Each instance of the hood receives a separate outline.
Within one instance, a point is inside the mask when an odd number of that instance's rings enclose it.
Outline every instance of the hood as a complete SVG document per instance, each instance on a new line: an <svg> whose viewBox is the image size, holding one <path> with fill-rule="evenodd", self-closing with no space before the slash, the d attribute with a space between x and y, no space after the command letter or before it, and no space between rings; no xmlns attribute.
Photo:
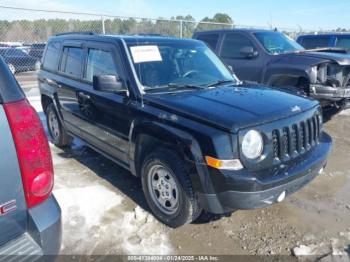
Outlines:
<svg viewBox="0 0 350 262"><path fill-rule="evenodd" d="M293 53L284 54L278 55L281 56L292 58L292 57L297 58L309 58L313 60L326 60L334 62L336 62L341 65L346 66L346 65L350 65L350 54L335 53L327 52L317 52L309 51L305 50L305 51ZM319 61L322 62L324 61Z"/></svg>
<svg viewBox="0 0 350 262"><path fill-rule="evenodd" d="M263 86L249 85L243 85L241 86L224 86L211 89L198 90L186 92L180 92L169 94L148 94L144 96L144 102L156 107L160 107L174 114L179 114L191 119L209 124L235 133L242 128L250 127L280 119L311 109L318 105L316 101L277 90L268 88Z"/></svg>

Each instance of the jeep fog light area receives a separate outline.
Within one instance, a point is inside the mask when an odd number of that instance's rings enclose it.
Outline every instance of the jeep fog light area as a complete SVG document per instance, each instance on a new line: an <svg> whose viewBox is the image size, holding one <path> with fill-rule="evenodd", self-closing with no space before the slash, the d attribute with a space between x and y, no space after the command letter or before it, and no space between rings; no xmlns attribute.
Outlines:
<svg viewBox="0 0 350 262"><path fill-rule="evenodd" d="M197 40L142 36L123 36L83 34L75 33L51 37L48 42L39 76L39 83L43 108L48 120L48 128L54 144L60 147L69 146L73 137L78 137L86 142L88 146L117 163L141 179L143 193L151 211L157 219L171 227L178 227L196 220L203 210L220 215L234 210L259 208L279 202L307 184L318 175L318 171L325 166L332 144L331 138L323 131L319 105L317 101L258 85L242 84L205 44Z"/></svg>

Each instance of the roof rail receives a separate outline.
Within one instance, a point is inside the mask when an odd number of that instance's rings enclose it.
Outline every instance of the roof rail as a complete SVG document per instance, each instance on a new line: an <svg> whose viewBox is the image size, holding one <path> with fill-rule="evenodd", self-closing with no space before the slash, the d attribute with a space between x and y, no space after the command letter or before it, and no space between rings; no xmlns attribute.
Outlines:
<svg viewBox="0 0 350 262"><path fill-rule="evenodd" d="M133 34L131 35L138 36L155 36L159 37L164 36L164 35L156 33L140 33L138 34Z"/></svg>
<svg viewBox="0 0 350 262"><path fill-rule="evenodd" d="M68 32L55 34L55 36L71 35L96 35L96 33L91 31L79 31L75 32Z"/></svg>

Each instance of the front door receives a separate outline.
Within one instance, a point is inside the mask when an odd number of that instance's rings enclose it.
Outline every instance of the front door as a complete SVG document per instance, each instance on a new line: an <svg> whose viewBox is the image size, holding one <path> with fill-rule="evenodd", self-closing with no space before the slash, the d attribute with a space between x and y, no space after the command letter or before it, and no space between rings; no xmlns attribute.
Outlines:
<svg viewBox="0 0 350 262"><path fill-rule="evenodd" d="M257 52L257 49L249 38L243 34L239 33L227 33L224 37L220 50L219 49L220 56L227 65L232 66L234 72L239 78L241 80L253 81L260 82L262 79L263 62L261 56L264 54L260 54L256 57L249 58L244 56L241 52L242 48L251 47Z"/></svg>
<svg viewBox="0 0 350 262"><path fill-rule="evenodd" d="M131 120L129 108L130 101L125 81L125 76L120 58L120 53L117 46L105 43L90 43L88 42L85 47L86 56L83 77L83 90L77 93L79 108L82 116L90 124L84 128L82 136L90 143L110 156L124 164L128 164L129 141L128 136L131 124ZM113 75L122 80L124 86L123 90L117 92L117 93L98 91L93 88L93 77L100 75Z"/></svg>

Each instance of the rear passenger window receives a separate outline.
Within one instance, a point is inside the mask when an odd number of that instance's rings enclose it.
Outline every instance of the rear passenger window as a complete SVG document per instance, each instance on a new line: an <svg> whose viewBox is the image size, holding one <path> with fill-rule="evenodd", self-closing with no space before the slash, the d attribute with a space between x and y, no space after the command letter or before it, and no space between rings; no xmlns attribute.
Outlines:
<svg viewBox="0 0 350 262"><path fill-rule="evenodd" d="M301 43L304 48L307 49L314 49L318 48L327 47L329 46L329 37L319 37L315 38L304 38Z"/></svg>
<svg viewBox="0 0 350 262"><path fill-rule="evenodd" d="M342 48L343 48L349 51L350 49L350 37L338 37L336 46Z"/></svg>
<svg viewBox="0 0 350 262"><path fill-rule="evenodd" d="M113 56L111 52L104 51L96 49L89 49L88 56L86 71L85 75L85 79L92 82L93 80L93 76L104 75L113 75L118 76L118 74L113 61Z"/></svg>
<svg viewBox="0 0 350 262"><path fill-rule="evenodd" d="M219 35L217 34L202 34L204 35L200 35L196 38L199 40L203 41L208 44L209 47L215 50L216 48L219 37Z"/></svg>
<svg viewBox="0 0 350 262"><path fill-rule="evenodd" d="M63 56L61 62L60 71L66 73L75 77L79 77L80 76L83 62L83 50L82 48L74 47L64 47L63 52Z"/></svg>
<svg viewBox="0 0 350 262"><path fill-rule="evenodd" d="M57 70L59 57L60 51L60 43L56 42L50 42L48 44L46 52L44 61L43 62L43 68L48 70L55 71Z"/></svg>
<svg viewBox="0 0 350 262"><path fill-rule="evenodd" d="M227 34L224 40L221 51L221 56L224 58L245 58L245 56L241 53L241 49L245 47L254 47L251 41L245 36L240 34L234 33L229 33L231 34Z"/></svg>

